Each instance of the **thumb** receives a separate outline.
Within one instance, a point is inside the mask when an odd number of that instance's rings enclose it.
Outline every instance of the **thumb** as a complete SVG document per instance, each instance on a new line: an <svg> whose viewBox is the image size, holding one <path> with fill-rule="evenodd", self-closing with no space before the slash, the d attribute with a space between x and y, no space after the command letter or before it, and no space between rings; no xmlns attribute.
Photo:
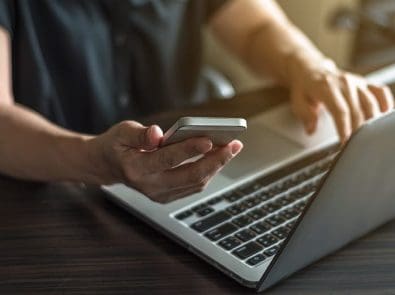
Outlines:
<svg viewBox="0 0 395 295"><path fill-rule="evenodd" d="M307 133L309 134L313 134L317 128L318 116L318 107L319 107L318 103L309 99L305 97L304 92L297 89L296 90L292 90L291 95L291 99L292 109L297 118L301 120Z"/></svg>
<svg viewBox="0 0 395 295"><path fill-rule="evenodd" d="M123 144L132 148L142 149L147 150L152 150L158 147L163 137L163 133L160 127L156 125L152 125L147 127L135 121L124 121L119 124L119 136L122 143Z"/></svg>

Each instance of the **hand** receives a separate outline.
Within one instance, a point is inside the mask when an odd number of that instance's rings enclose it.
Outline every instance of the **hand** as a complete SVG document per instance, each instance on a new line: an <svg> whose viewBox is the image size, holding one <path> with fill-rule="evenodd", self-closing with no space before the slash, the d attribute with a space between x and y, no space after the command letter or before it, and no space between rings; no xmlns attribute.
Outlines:
<svg viewBox="0 0 395 295"><path fill-rule="evenodd" d="M300 59L290 64L291 86L291 100L294 113L303 121L306 130L310 135L316 130L320 105L324 105L331 114L334 120L340 139L343 143L348 139L352 132L358 129L362 125L364 121L377 116L394 108L394 99L390 90L387 86L374 85L367 82L363 77L339 70L333 62L329 60L323 60L314 64L306 58L301 63Z"/></svg>
<svg viewBox="0 0 395 295"><path fill-rule="evenodd" d="M97 157L102 181L107 184L121 182L138 190L154 201L162 203L169 202L187 195L202 191L213 176L221 170L223 166L239 153L242 148L241 142L234 141L223 147L213 148L212 142L206 138L193 138L161 148L159 146L163 136L161 129L155 125L147 127L133 121L125 121L116 125L103 134L92 139L90 144ZM204 154L202 158L194 162L181 165L184 161L198 155Z"/></svg>

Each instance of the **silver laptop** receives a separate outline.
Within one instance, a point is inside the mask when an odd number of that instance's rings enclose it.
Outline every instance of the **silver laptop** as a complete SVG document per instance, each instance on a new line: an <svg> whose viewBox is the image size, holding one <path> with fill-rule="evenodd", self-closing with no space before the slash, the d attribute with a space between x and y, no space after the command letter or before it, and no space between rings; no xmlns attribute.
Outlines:
<svg viewBox="0 0 395 295"><path fill-rule="evenodd" d="M395 149L395 112L389 113L378 119L367 122L340 151L333 122L329 115L323 111L318 124L318 132L312 136L306 135L301 124L292 116L289 105L285 104L276 107L248 120L248 130L241 138L245 147L241 154L213 179L205 191L165 205L155 203L137 191L120 184L103 187L115 202L119 204L244 285L262 291L298 270L332 252L395 217L395 160L393 156ZM372 80L378 82L393 82L394 66L368 76Z"/></svg>

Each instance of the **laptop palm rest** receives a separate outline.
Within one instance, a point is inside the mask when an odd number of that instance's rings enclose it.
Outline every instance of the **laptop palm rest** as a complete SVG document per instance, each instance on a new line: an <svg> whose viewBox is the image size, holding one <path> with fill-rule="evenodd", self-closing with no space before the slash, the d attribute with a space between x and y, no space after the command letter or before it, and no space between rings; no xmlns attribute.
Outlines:
<svg viewBox="0 0 395 295"><path fill-rule="evenodd" d="M332 120L327 112L321 110L317 126L317 131L312 136L306 133L302 124L292 113L289 103L285 103L271 109L253 118L248 121L248 130L239 138L244 144L244 148L242 152L224 168L222 174L233 179L244 177L249 174L258 172L280 164L289 158L312 149L327 145L338 140L338 137Z"/></svg>
<svg viewBox="0 0 395 295"><path fill-rule="evenodd" d="M335 165L324 181L321 188L312 199L311 204L307 206L303 217L293 234L291 234L282 251L273 261L260 282L259 291L266 289L287 276L358 238L395 217L395 184L393 180L395 173L395 163L392 159L395 148L395 142L392 137L395 132L395 113L391 113L377 120L364 125L351 139L335 163Z"/></svg>

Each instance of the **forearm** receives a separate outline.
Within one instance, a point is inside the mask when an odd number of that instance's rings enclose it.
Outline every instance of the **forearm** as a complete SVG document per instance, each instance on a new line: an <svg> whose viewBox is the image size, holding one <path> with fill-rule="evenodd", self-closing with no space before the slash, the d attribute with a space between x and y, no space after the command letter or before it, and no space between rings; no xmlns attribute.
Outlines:
<svg viewBox="0 0 395 295"><path fill-rule="evenodd" d="M284 84L288 85L291 83L293 72L298 71L309 71L312 67L323 66L331 68L335 65L323 56L320 52L303 33L290 22L274 1L268 0L232 0L228 6L224 7L212 21L211 26L214 32L222 42L256 73L264 75L269 73L276 79ZM297 67L296 71L293 67Z"/></svg>
<svg viewBox="0 0 395 295"><path fill-rule="evenodd" d="M305 36L301 31L291 24L287 25L282 23L273 22L269 24L259 27L252 33L242 57L243 61L256 73L259 75L271 74L275 79L285 85L289 86L294 79L294 75L300 75L304 72L313 72L312 70L317 67L322 67L333 68L334 64L321 53Z"/></svg>
<svg viewBox="0 0 395 295"><path fill-rule="evenodd" d="M32 180L45 181L76 181L94 183L100 182L98 175L96 175L94 150L90 146L90 136L80 134L69 131L56 126L46 120L38 114L34 112L16 104L0 104L0 172L14 177Z"/></svg>

